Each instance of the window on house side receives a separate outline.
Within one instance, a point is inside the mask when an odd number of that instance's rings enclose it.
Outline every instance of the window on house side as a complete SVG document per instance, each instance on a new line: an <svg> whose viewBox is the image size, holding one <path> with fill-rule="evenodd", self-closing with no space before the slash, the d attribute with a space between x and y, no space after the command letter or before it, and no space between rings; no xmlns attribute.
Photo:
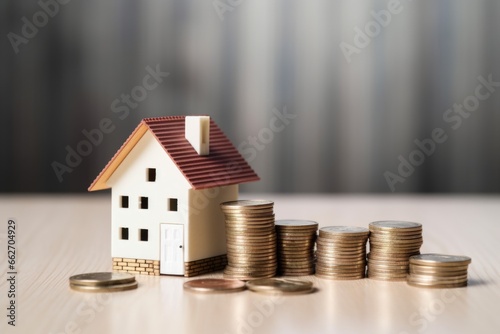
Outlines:
<svg viewBox="0 0 500 334"><path fill-rule="evenodd" d="M156 169L154 168L148 168L147 171L147 181L150 182L155 182L156 180Z"/></svg>
<svg viewBox="0 0 500 334"><path fill-rule="evenodd" d="M140 209L148 209L148 197L142 197L142 195L139 199L139 205Z"/></svg>
<svg viewBox="0 0 500 334"><path fill-rule="evenodd" d="M121 229L120 227L120 239L123 240L128 240L129 238L129 229L127 228L122 227Z"/></svg>
<svg viewBox="0 0 500 334"><path fill-rule="evenodd" d="M175 198L170 198L168 199L167 210L170 211L178 211L178 200Z"/></svg>
<svg viewBox="0 0 500 334"><path fill-rule="evenodd" d="M128 208L129 206L129 196L120 196L120 207L123 208Z"/></svg>
<svg viewBox="0 0 500 334"><path fill-rule="evenodd" d="M139 230L140 234L139 232L139 237L140 241L148 241L148 230L146 229L141 229Z"/></svg>

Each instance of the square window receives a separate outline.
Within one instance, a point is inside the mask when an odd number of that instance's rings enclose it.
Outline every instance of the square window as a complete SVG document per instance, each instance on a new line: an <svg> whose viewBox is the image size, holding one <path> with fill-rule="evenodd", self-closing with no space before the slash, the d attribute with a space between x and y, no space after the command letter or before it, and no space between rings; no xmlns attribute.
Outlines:
<svg viewBox="0 0 500 334"><path fill-rule="evenodd" d="M169 198L168 201L167 206L167 210L170 211L178 211L178 200L175 198Z"/></svg>
<svg viewBox="0 0 500 334"><path fill-rule="evenodd" d="M139 205L140 209L148 209L148 197L142 197L142 195L139 199Z"/></svg>
<svg viewBox="0 0 500 334"><path fill-rule="evenodd" d="M128 240L129 238L129 229L127 228L122 228L124 227L120 228L120 239L123 240Z"/></svg>
<svg viewBox="0 0 500 334"><path fill-rule="evenodd" d="M154 168L148 168L147 171L147 180L148 182L152 182L156 181L156 169Z"/></svg>
<svg viewBox="0 0 500 334"><path fill-rule="evenodd" d="M128 208L129 206L129 196L120 196L120 207L123 208Z"/></svg>
<svg viewBox="0 0 500 334"><path fill-rule="evenodd" d="M140 229L139 232L139 240L142 241L148 241L148 230L146 229Z"/></svg>

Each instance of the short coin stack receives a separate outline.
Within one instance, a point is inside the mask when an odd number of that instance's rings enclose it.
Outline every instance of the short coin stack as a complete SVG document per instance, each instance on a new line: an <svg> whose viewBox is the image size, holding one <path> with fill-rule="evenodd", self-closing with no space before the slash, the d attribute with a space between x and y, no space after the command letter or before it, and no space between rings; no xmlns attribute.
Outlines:
<svg viewBox="0 0 500 334"><path fill-rule="evenodd" d="M264 200L241 200L237 201L225 202L220 205L225 217L227 253L228 263L224 271L224 277L245 280L256 278L266 278L275 276L277 269L277 240L274 222L273 202Z"/></svg>
<svg viewBox="0 0 500 334"><path fill-rule="evenodd" d="M410 262L409 266L410 272L407 278L408 284L414 286L421 287L444 288L463 287L467 285L468 266L471 262L470 258L466 256L460 256L437 254L422 254L410 257Z"/></svg>
<svg viewBox="0 0 500 334"><path fill-rule="evenodd" d="M397 281L406 280L409 269L409 256L420 254L420 248L423 242L422 233L422 225L418 223L397 221L380 221L369 224L370 234L369 242L370 246L370 252L368 255L368 268L367 273L369 278L384 280Z"/></svg>
<svg viewBox="0 0 500 334"><path fill-rule="evenodd" d="M315 261L314 248L317 235L318 223L312 221L300 220L279 220L275 222L278 241L278 270L281 275L290 276L301 276L314 274L315 266Z"/></svg>
<svg viewBox="0 0 500 334"><path fill-rule="evenodd" d="M137 288L138 284L133 275L125 273L109 272L97 272L95 273L89 273L76 275L69 277L70 284L70 288L74 290L86 292L97 292L101 293L106 292L123 291Z"/></svg>
<svg viewBox="0 0 500 334"><path fill-rule="evenodd" d="M340 226L332 226L328 227L324 227L319 230L319 234L317 242L317 251L316 276L329 279L360 279L365 277L366 255L366 244L369 233L369 229L362 227Z"/></svg>

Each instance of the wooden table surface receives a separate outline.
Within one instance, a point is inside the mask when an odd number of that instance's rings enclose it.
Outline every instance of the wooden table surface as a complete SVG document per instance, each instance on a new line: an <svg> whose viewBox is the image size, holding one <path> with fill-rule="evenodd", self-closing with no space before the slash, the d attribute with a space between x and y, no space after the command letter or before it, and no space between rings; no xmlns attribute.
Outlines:
<svg viewBox="0 0 500 334"><path fill-rule="evenodd" d="M241 198L267 198L275 201L276 219L306 219L319 221L320 226L345 225L367 226L370 221L389 219L416 221L424 225L424 244L421 251L471 256L472 260L469 270L469 287L456 289L428 289L412 287L403 282L387 282L368 279L348 281L330 281L309 276L304 278L313 281L317 289L315 293L304 295L272 297L247 291L229 294L202 295L183 291L184 277L137 277L139 288L131 291L107 294L93 294L71 291L67 279L74 274L110 270L110 217L109 194L87 194L83 195L0 195L0 274L0 302L1 310L0 333L288 333L500 333L500 220L500 196L431 196L270 195L242 195ZM17 274L16 327L7 325L7 221L12 218L17 224ZM221 273L216 273L208 276L221 277Z"/></svg>

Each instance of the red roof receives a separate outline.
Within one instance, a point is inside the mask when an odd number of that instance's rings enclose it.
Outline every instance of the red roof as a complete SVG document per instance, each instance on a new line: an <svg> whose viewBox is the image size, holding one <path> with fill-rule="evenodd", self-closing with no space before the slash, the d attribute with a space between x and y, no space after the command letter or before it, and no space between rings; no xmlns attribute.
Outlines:
<svg viewBox="0 0 500 334"><path fill-rule="evenodd" d="M185 115L143 119L130 136L89 187L89 191L99 190L109 188L105 183L143 135L149 129L194 189L201 189L245 183L259 180L259 178L246 161L211 118L210 123L209 155L200 156L185 138Z"/></svg>

